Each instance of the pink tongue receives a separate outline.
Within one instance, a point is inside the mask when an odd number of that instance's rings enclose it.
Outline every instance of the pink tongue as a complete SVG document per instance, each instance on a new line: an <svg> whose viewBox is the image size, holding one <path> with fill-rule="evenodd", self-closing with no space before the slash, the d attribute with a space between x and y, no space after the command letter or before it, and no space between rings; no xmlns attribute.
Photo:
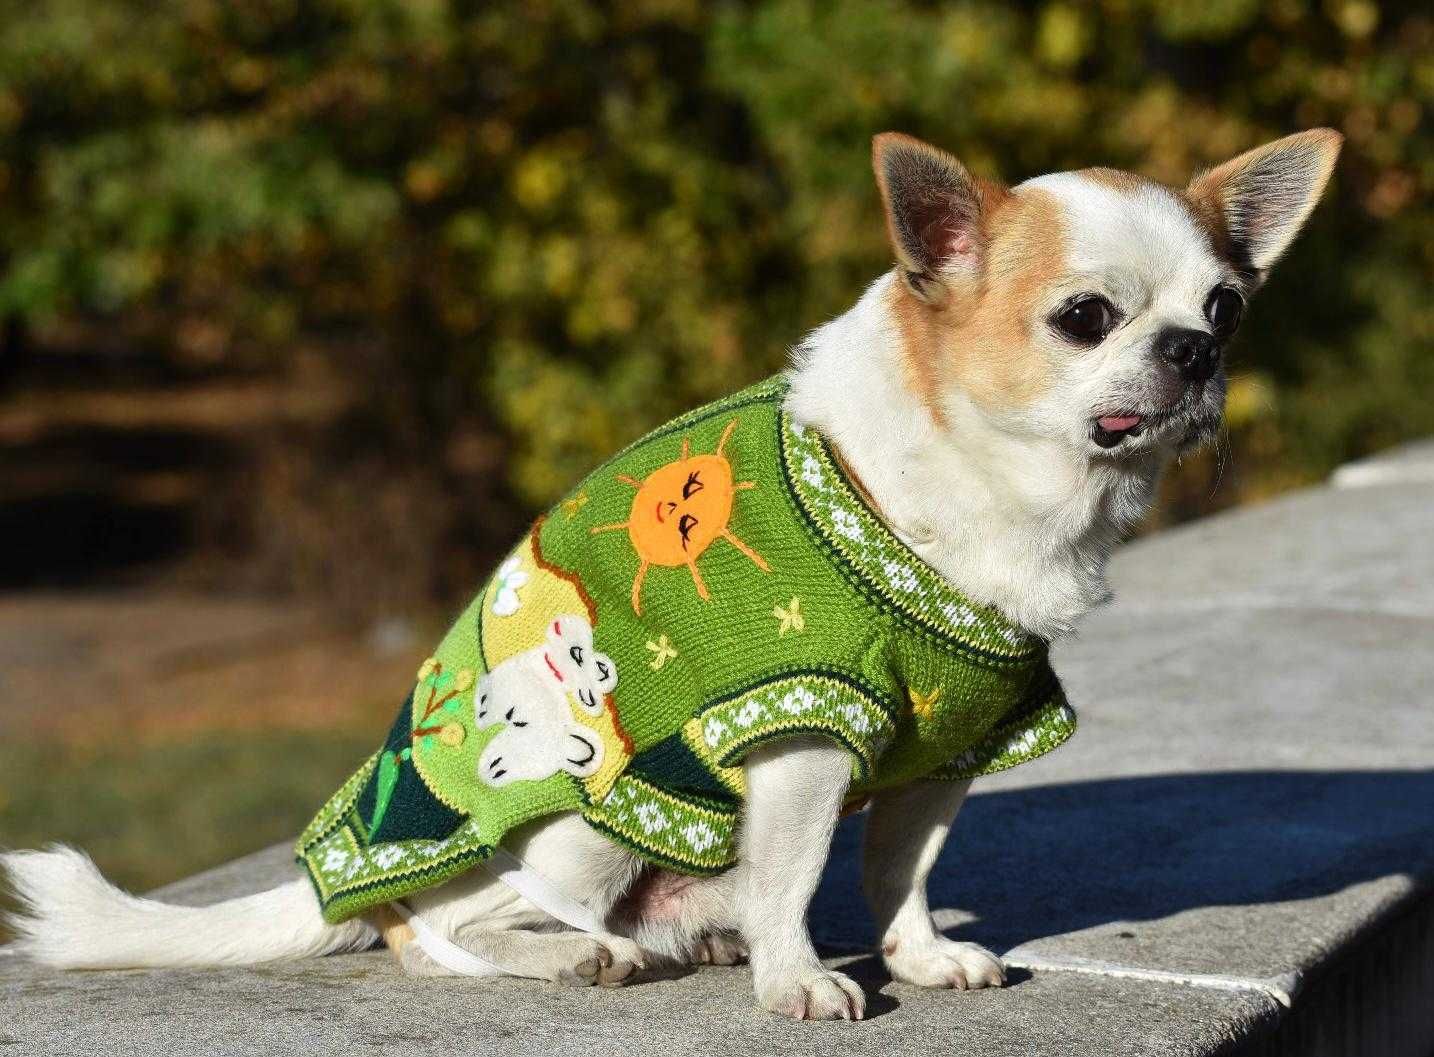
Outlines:
<svg viewBox="0 0 1434 1057"><path fill-rule="evenodd" d="M1097 425L1108 432L1122 432L1133 428L1139 424L1142 419L1138 414L1131 416L1106 416L1097 419Z"/></svg>

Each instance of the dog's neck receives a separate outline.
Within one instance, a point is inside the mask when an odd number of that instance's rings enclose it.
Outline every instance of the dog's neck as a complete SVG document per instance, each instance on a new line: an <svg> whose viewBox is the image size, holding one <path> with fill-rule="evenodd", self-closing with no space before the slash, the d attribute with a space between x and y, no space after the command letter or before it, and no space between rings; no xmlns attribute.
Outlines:
<svg viewBox="0 0 1434 1057"><path fill-rule="evenodd" d="M1081 615L1108 596L1103 567L1118 539L1148 508L1161 467L1160 457L1094 461L1069 446L1004 430L973 403L944 409L940 426L912 388L889 292L895 272L879 279L851 310L810 334L799 348L788 405L796 420L821 430L844 460L893 530L946 579L973 600L993 605L1018 625L1049 640L1069 632Z"/></svg>

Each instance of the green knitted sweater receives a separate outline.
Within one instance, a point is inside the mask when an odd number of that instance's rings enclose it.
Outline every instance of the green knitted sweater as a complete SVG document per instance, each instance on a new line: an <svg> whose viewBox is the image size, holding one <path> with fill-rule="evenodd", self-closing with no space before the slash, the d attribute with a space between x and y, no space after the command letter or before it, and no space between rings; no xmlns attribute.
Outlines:
<svg viewBox="0 0 1434 1057"><path fill-rule="evenodd" d="M786 383L780 376L682 416L633 444L588 477L520 542L423 665L386 741L321 809L296 846L330 922L440 882L480 863L515 826L551 813L577 810L594 827L656 864L695 875L717 872L732 864L745 756L757 744L796 733L827 736L851 751L854 803L870 792L919 778L959 779L997 771L1039 756L1070 737L1075 719L1047 662L1046 644L957 592L884 526L816 432L795 424L783 410Z"/></svg>

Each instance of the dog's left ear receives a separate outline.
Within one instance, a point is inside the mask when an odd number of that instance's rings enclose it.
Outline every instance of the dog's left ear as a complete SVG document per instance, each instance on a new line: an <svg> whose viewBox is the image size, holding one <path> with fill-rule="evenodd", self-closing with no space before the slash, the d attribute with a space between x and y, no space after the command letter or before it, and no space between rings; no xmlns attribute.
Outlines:
<svg viewBox="0 0 1434 1057"><path fill-rule="evenodd" d="M983 267L985 250L985 214L992 200L1005 192L1003 187L974 179L956 158L916 138L893 132L878 134L873 141L873 167L885 209L891 242L907 287L922 301L938 305L946 299L948 284L978 276Z"/></svg>
<svg viewBox="0 0 1434 1057"><path fill-rule="evenodd" d="M1318 200L1332 172L1344 138L1333 129L1319 128L1288 136L1249 151L1193 179L1186 193L1197 206L1211 214L1227 235L1231 254L1237 262L1252 268L1260 279L1293 242Z"/></svg>

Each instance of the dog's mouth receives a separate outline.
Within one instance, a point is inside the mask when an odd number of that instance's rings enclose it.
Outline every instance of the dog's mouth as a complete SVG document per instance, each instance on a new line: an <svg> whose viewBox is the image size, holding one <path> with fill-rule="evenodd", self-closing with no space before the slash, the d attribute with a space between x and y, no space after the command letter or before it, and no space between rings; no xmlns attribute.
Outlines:
<svg viewBox="0 0 1434 1057"><path fill-rule="evenodd" d="M1115 453L1124 446L1133 451L1138 449L1134 439L1150 433L1156 443L1166 442L1175 444L1183 452L1212 438L1220 420L1219 409L1187 408L1183 402L1171 407L1139 412L1125 409L1090 419L1090 439L1099 449Z"/></svg>
<svg viewBox="0 0 1434 1057"><path fill-rule="evenodd" d="M1149 416L1133 413L1127 414L1124 413L1097 417L1093 422L1092 439L1102 449L1113 449L1122 443L1126 438L1139 436L1145 429L1149 420Z"/></svg>

